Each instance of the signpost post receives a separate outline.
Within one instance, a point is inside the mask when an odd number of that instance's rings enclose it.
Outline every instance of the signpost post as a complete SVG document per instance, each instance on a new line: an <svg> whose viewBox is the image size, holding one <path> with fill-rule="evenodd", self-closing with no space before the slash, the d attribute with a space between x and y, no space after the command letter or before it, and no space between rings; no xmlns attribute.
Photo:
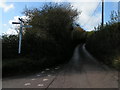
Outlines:
<svg viewBox="0 0 120 90"><path fill-rule="evenodd" d="M20 24L19 39L19 43L18 54L21 54L21 48L22 36L22 28L24 27L29 28L33 26L29 25L24 25L23 26L24 22L22 18L18 18L20 22L12 22L12 24Z"/></svg>

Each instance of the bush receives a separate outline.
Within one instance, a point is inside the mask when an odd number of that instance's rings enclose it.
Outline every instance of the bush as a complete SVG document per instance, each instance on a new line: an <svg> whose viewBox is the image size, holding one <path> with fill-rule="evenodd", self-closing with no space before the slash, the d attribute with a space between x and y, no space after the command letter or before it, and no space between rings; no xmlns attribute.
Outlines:
<svg viewBox="0 0 120 90"><path fill-rule="evenodd" d="M77 16L78 14L77 10L72 9L72 6L69 4L64 4L50 3L43 6L42 9L36 8L30 10L26 9L24 12L24 14L28 16L30 19L30 20L29 24L33 26L33 28L29 30L26 30L25 34L24 35L24 42L26 43L24 47L30 47L28 48L24 48L25 51L24 52L31 56L35 59L39 60L40 58L47 57L45 58L55 57L56 59L57 60L53 62L63 62L68 60L68 56L70 58L73 51L74 46L72 43L71 33L72 31L72 24Z"/></svg>
<svg viewBox="0 0 120 90"><path fill-rule="evenodd" d="M114 66L113 64L116 57L117 58L119 55L120 57L120 23L107 23L104 27L100 26L97 28L97 32L96 30L93 35L87 40L86 47L91 53L101 61L106 63L106 64ZM116 66L118 66L120 65L116 65ZM115 62L116 64L116 61Z"/></svg>
<svg viewBox="0 0 120 90"><path fill-rule="evenodd" d="M9 35L3 35L2 38L2 57L3 59L10 58L8 59L13 58L14 58L18 57L18 37L16 35L12 35L8 36Z"/></svg>

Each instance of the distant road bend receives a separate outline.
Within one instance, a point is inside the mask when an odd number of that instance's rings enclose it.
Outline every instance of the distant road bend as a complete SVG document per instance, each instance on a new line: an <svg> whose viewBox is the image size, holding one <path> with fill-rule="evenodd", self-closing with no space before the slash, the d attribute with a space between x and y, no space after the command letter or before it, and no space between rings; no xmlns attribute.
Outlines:
<svg viewBox="0 0 120 90"><path fill-rule="evenodd" d="M3 88L46 88L44 89L51 88L119 88L118 79L118 71L111 69L104 65L99 63L89 54L85 48L85 43L84 45L80 45L76 47L72 58L71 59L66 65L62 66L55 67L54 69L47 69L41 72L34 75L32 75L21 77L3 78Z"/></svg>

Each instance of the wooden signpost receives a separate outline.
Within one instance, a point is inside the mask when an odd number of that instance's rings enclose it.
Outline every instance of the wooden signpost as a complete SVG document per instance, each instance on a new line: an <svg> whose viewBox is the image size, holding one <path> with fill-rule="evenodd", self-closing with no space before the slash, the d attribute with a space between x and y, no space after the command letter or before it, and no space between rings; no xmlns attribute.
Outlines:
<svg viewBox="0 0 120 90"><path fill-rule="evenodd" d="M102 0L102 28L104 25L104 0Z"/></svg>
<svg viewBox="0 0 120 90"><path fill-rule="evenodd" d="M18 54L21 54L21 48L22 36L22 28L24 27L29 28L33 26L29 25L24 25L23 26L24 22L22 18L18 18L20 22L12 22L12 24L20 24L19 39L19 43Z"/></svg>

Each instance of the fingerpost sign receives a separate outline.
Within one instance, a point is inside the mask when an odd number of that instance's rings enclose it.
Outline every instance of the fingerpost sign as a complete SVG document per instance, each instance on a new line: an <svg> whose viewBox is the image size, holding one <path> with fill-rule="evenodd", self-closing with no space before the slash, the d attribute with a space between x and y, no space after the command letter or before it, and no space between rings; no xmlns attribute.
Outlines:
<svg viewBox="0 0 120 90"><path fill-rule="evenodd" d="M21 54L21 48L22 36L22 29L23 27L30 28L33 26L29 25L24 25L24 22L22 18L18 18L20 22L12 22L12 24L20 24L19 39L19 43L18 50L18 54Z"/></svg>

